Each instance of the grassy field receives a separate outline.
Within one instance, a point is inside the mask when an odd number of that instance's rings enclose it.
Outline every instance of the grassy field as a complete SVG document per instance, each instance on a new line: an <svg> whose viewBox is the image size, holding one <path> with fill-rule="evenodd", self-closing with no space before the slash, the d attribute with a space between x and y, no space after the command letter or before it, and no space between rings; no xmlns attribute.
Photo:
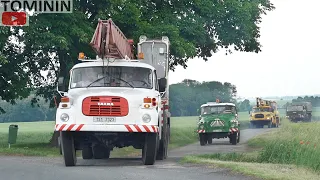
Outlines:
<svg viewBox="0 0 320 180"><path fill-rule="evenodd" d="M54 121L48 121L44 122L30 122L8 123L0 123L0 154L28 155L51 156L55 156L59 155L59 150L56 148L50 147L48 143L52 135L54 127ZM183 146L192 143L196 142L198 139L197 133L194 132L197 126L198 116L193 116L191 117L173 117L171 121L171 141L169 147L170 149ZM10 149L8 147L8 128L10 124L17 124L19 127L18 134L17 143L12 145ZM128 155L138 154L142 151L130 147L128 148L115 149L111 154L112 158L113 157ZM242 128L248 127L248 116L247 111L243 113L239 113L239 117L242 122Z"/></svg>
<svg viewBox="0 0 320 180"><path fill-rule="evenodd" d="M320 126L319 122L305 123L291 123L287 120L282 120L282 127L274 130L268 133L257 136L249 141L248 145L257 151L242 153L220 154L212 154L197 156L189 156L184 158L182 162L186 162L212 164L220 166L228 167L236 171L249 175L257 176L264 179L320 179L320 132ZM263 169L269 169L267 171Z"/></svg>

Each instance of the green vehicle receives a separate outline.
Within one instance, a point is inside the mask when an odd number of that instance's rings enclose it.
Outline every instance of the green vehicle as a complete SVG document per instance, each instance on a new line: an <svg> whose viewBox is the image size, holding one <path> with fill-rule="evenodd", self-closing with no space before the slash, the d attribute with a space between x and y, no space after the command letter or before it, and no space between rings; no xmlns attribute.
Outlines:
<svg viewBox="0 0 320 180"><path fill-rule="evenodd" d="M229 142L233 145L235 145L240 142L240 124L238 120L238 115L236 106L232 103L223 103L209 102L206 104L201 105L201 110L198 109L199 116L198 129L197 131L199 135L200 145L203 146L207 144L212 144L212 141L215 137L216 139L225 138L229 138Z"/></svg>

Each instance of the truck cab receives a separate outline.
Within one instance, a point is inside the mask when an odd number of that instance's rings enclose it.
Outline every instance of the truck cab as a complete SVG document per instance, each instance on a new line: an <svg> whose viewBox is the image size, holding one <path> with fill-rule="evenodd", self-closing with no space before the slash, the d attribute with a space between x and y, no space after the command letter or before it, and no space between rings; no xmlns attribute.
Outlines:
<svg viewBox="0 0 320 180"><path fill-rule="evenodd" d="M212 141L215 137L216 139L225 138L229 138L229 142L234 145L240 142L240 128L239 130L240 124L238 118L238 113L235 104L231 103L225 103L209 102L200 106L199 114L198 129L197 131L199 135L200 145L203 146L207 144L212 144Z"/></svg>

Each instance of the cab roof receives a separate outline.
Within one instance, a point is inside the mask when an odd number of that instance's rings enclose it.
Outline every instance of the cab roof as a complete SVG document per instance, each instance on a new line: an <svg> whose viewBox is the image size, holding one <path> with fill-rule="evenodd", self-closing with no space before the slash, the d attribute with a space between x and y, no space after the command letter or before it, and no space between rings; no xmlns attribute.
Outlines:
<svg viewBox="0 0 320 180"><path fill-rule="evenodd" d="M235 106L235 104L233 103L217 103L211 102L213 103L209 102L208 103L201 105L201 107L210 106Z"/></svg>
<svg viewBox="0 0 320 180"><path fill-rule="evenodd" d="M155 68L152 66L146 63L142 62L139 60L134 60L116 59L111 59L108 64L108 61L104 60L104 63L102 60L90 61L85 61L77 64L72 67L72 69L85 67L102 66L120 66L135 67L139 67L146 68L154 70Z"/></svg>

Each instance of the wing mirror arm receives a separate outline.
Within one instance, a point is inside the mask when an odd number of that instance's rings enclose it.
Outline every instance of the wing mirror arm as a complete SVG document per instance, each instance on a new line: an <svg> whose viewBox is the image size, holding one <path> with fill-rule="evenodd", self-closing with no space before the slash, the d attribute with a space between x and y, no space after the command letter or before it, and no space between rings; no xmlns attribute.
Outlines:
<svg viewBox="0 0 320 180"><path fill-rule="evenodd" d="M65 95L66 94L65 90L66 92L65 83L64 77L59 77L58 80L57 88L57 92L59 93L61 97Z"/></svg>

